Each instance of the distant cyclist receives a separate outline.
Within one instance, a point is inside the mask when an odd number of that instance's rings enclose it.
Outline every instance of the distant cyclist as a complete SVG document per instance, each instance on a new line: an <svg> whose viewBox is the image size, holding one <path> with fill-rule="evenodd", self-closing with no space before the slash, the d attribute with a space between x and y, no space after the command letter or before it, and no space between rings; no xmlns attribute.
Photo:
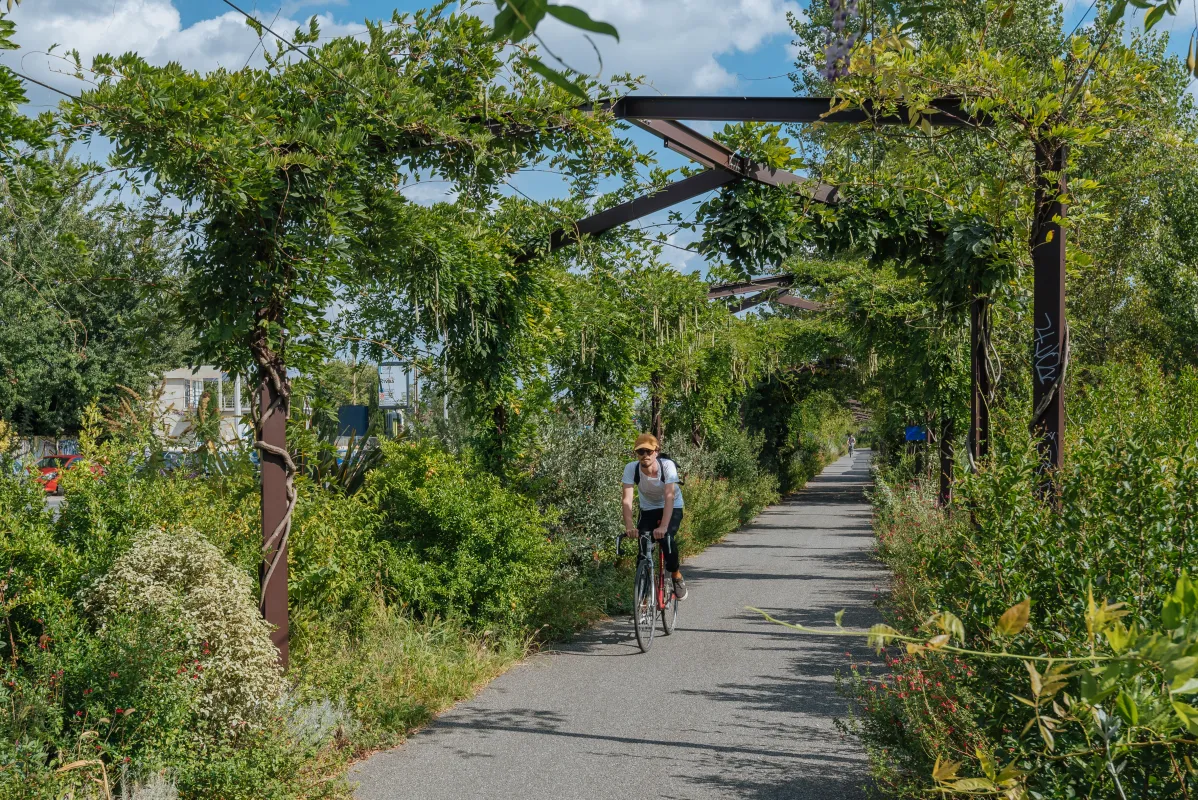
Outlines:
<svg viewBox="0 0 1198 800"><path fill-rule="evenodd" d="M849 434L847 442L848 446L848 453L851 459L852 455L853 456L856 443L855 437L851 434Z"/></svg>
<svg viewBox="0 0 1198 800"><path fill-rule="evenodd" d="M659 457L660 447L656 436L646 433L639 436L633 449L638 460L626 464L623 475L622 510L626 537L637 538L639 531L652 530L654 539L664 540L666 569L671 572L675 595L679 601L686 599L688 592L680 570L680 558L676 534L683 518L683 500L676 463L666 457ZM632 515L634 487L639 497L639 517L634 527Z"/></svg>

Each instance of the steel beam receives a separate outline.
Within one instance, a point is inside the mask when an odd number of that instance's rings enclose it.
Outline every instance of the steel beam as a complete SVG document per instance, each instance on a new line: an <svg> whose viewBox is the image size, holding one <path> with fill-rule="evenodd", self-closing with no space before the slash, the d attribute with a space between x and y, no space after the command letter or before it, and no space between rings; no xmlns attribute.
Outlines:
<svg viewBox="0 0 1198 800"><path fill-rule="evenodd" d="M645 120L630 118L628 122L663 139L666 147L710 168L720 168L740 173L748 165L728 147L674 120Z"/></svg>
<svg viewBox="0 0 1198 800"><path fill-rule="evenodd" d="M837 191L835 187L813 181L785 170L779 170L745 159L724 145L674 120L639 119L629 118L630 123L663 139L666 147L696 162L709 167L731 171L757 182L773 186L802 186L803 192L818 202L832 203L837 201Z"/></svg>
<svg viewBox="0 0 1198 800"><path fill-rule="evenodd" d="M739 313L762 304L771 299L770 293L763 291L745 298L735 305L729 307L729 311L733 314Z"/></svg>
<svg viewBox="0 0 1198 800"><path fill-rule="evenodd" d="M571 229L558 229L550 237L549 252L553 252L585 235L595 235L669 207L730 183L740 180L740 176L724 170L712 169L673 183L659 190L604 210L576 222ZM519 258L521 263L534 257L538 253L529 251Z"/></svg>
<svg viewBox="0 0 1198 800"><path fill-rule="evenodd" d="M825 308L825 304L792 295L784 292L773 299L783 305L806 310L817 311Z"/></svg>
<svg viewBox="0 0 1198 800"><path fill-rule="evenodd" d="M987 366L989 337L988 322L988 298L977 296L975 292L971 300L970 340L972 383L970 409L970 427L968 441L971 459L975 467L989 453L990 421L989 403L991 396L990 374Z"/></svg>
<svg viewBox="0 0 1198 800"><path fill-rule="evenodd" d="M912 116L908 109L901 107L895 112L883 114L875 111L872 102L866 102L863 107L846 108L829 114L835 99L827 97L780 97L627 96L596 106L610 110L616 118L651 120L751 121L789 123L835 122L841 123L911 124ZM986 125L990 120L981 117L972 119L956 98L939 98L930 103L934 111L926 116L930 123L937 126Z"/></svg>
<svg viewBox="0 0 1198 800"><path fill-rule="evenodd" d="M285 516L288 504L286 492L286 469L283 459L275 454L260 450L261 486L261 518L264 550L259 572L261 590L260 612L272 628L270 636L278 651L279 662L285 670L289 663L288 560L285 541L271 542L271 535ZM286 452L286 420L282 413L267 413L276 400L277 395L270 380L260 377L258 391L262 441ZM278 556L278 564L266 584L267 566Z"/></svg>
<svg viewBox="0 0 1198 800"><path fill-rule="evenodd" d="M773 288L782 288L790 286L793 282L793 275L789 274L752 279L746 282L719 285L709 288L708 299L733 296Z"/></svg>
<svg viewBox="0 0 1198 800"><path fill-rule="evenodd" d="M1062 437L1064 429L1063 379L1068 357L1068 345L1065 315L1065 232L1061 224L1067 211L1059 199L1066 191L1066 153L1063 144L1042 140L1036 144L1036 177L1035 212L1032 236L1034 343L1032 364L1033 406L1032 430L1040 437L1039 447L1044 467L1050 471L1063 467Z"/></svg>

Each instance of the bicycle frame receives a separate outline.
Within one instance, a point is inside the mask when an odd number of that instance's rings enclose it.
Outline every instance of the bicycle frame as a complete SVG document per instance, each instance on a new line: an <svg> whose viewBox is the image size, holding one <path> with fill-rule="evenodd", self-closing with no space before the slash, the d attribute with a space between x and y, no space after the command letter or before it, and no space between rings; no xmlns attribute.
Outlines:
<svg viewBox="0 0 1198 800"><path fill-rule="evenodd" d="M665 569L664 556L670 546L670 540L668 536L659 541L654 539L652 535L652 529L639 531L638 548L638 559L647 558L651 560L655 551L657 556L655 568L656 610L665 610L667 606L667 599L665 593ZM622 546L625 536L622 534L617 537L617 555L623 555Z"/></svg>

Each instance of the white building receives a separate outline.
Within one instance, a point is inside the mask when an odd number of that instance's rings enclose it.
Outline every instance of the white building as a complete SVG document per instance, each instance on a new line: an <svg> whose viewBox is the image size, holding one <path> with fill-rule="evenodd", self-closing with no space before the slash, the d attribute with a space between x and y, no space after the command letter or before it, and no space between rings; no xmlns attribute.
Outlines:
<svg viewBox="0 0 1198 800"><path fill-rule="evenodd" d="M250 387L244 384L240 376L230 376L213 366L175 368L164 374L158 404L158 410L169 438L183 438L190 432L192 419L197 412L202 394L207 389L215 399L221 414L221 439L225 441L244 439L249 433L249 427L242 419L248 413L251 394Z"/></svg>

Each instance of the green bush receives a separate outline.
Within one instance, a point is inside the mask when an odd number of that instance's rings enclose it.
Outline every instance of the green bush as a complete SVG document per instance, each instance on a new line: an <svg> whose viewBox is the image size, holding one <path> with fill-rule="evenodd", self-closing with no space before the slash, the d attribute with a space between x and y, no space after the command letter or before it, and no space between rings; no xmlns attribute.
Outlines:
<svg viewBox="0 0 1198 800"><path fill-rule="evenodd" d="M547 537L551 520L531 499L503 487L497 478L426 442L411 444L393 442L384 444L384 463L369 476L365 492L378 517L378 536L391 547L384 553L383 578L385 589L410 606L423 618L458 617L478 626L519 626L529 617L547 591L562 557L562 548Z"/></svg>
<svg viewBox="0 0 1198 800"><path fill-rule="evenodd" d="M82 554L76 546L78 535L65 516L56 526L41 509L40 488L23 478L0 476L0 574L4 574L4 651L0 670L0 797L55 797L92 788L104 780L116 783L116 765L126 764L135 776L166 768L174 776L182 797L294 797L297 777L308 755L271 725L247 726L248 721L263 723L275 707L263 679L275 681L273 656L246 578L200 538L159 533L120 554L112 541L97 541ZM92 528L96 536L124 536L102 525ZM102 509L93 504L94 519L104 520ZM108 552L116 556L105 566L101 557ZM259 630L245 639L245 625ZM99 573L91 591L91 573ZM247 648L259 657L246 659Z"/></svg>
<svg viewBox="0 0 1198 800"><path fill-rule="evenodd" d="M160 617L164 626L177 626L181 638L183 662L200 692L193 710L204 724L222 732L260 727L279 701L283 686L269 627L259 614L250 579L223 558L217 548L191 529L173 531L151 530L139 537L128 551L118 557L103 577L79 594L84 609L102 629L119 615Z"/></svg>
<svg viewBox="0 0 1198 800"><path fill-rule="evenodd" d="M866 714L859 729L875 754L879 777L900 795L913 797L937 786L931 775L937 759L962 762L961 775L985 776L986 762L960 757L974 752L1028 772L1015 782L1041 797L1118 797L1114 774L1144 798L1179 797L1195 789L1194 775L1175 766L1198 757L1191 735L1198 730L1198 711L1190 718L1189 658L1198 653L1192 621L1198 602L1178 580L1192 566L1198 520L1198 376L1193 371L1168 379L1154 370L1123 367L1092 374L1093 383L1074 395L1065 469L1057 477L1061 510L1046 502L1034 444L1018 417L998 414L992 454L976 475L962 477L957 510L947 513L933 507L934 487L924 479L893 485L882 472L874 496L880 553L894 571L889 621L903 632L914 633L938 612L949 612L965 622L967 647L1066 659L1060 680L1046 678L1051 665L1035 662L1036 676L1020 660L1003 657L976 658L929 694L919 675L948 669L943 656L889 659L890 677L857 684ZM1030 601L1026 625L1010 637L999 634L1004 613L1024 600ZM1036 716L1018 698L1044 699ZM943 773L940 788L953 788Z"/></svg>
<svg viewBox="0 0 1198 800"><path fill-rule="evenodd" d="M568 561L574 568L593 561L595 554L610 550L613 537L621 531L620 481L624 465L631 459L629 443L623 435L586 428L570 415L552 415L541 429L537 455L531 465L531 489L544 510L555 509L556 521L551 528L554 539L562 544Z"/></svg>
<svg viewBox="0 0 1198 800"><path fill-rule="evenodd" d="M741 516L741 504L725 479L691 478L684 488L685 511L680 532L683 554L687 556L697 553L739 528Z"/></svg>
<svg viewBox="0 0 1198 800"><path fill-rule="evenodd" d="M336 618L351 626L367 616L370 607L382 590L382 576L379 565L385 560L387 549L378 539L379 518L375 505L361 494L348 496L339 491L323 490L304 478L296 483L299 496L289 546L289 590L293 621ZM256 506L252 521L255 526L260 525ZM255 527L254 539L261 535Z"/></svg>
<svg viewBox="0 0 1198 800"><path fill-rule="evenodd" d="M762 434L751 434L741 429L727 428L713 442L715 474L726 479L740 506L739 519L741 524L747 523L757 516L764 508L778 500L779 478L762 467L760 459L764 438Z"/></svg>

